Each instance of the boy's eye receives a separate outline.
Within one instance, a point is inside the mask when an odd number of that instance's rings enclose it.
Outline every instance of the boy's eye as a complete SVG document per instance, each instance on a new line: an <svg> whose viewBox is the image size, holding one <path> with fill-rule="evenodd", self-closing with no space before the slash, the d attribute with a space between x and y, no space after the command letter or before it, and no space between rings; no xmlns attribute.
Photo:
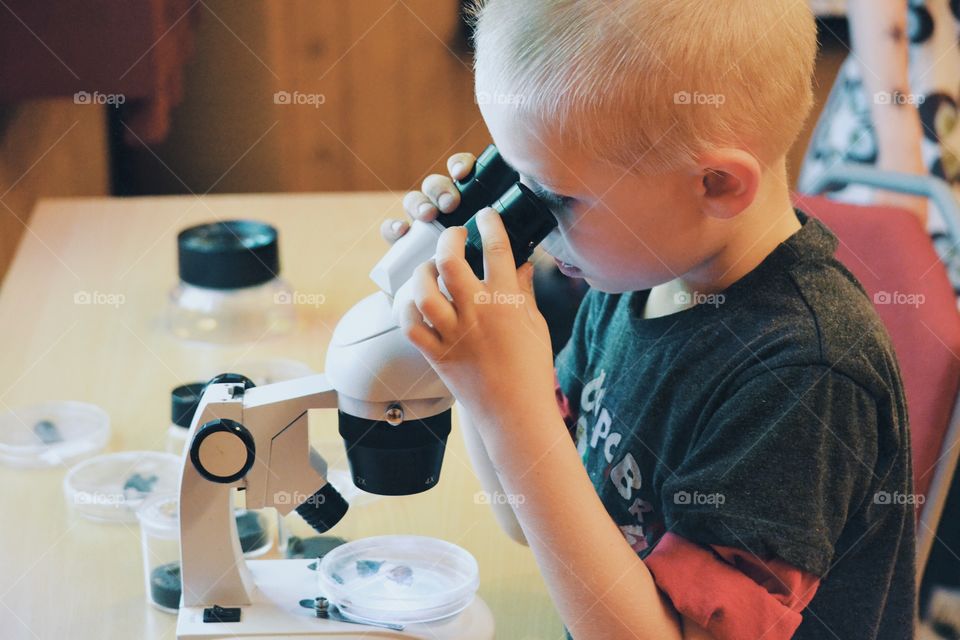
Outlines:
<svg viewBox="0 0 960 640"><path fill-rule="evenodd" d="M557 196L548 200L548 206L552 209L555 214L563 214L572 210L576 202L575 198L567 196Z"/></svg>
<svg viewBox="0 0 960 640"><path fill-rule="evenodd" d="M531 182L530 187L535 194L542 200L553 210L557 212L572 208L576 201L574 197L560 195L546 189L537 182Z"/></svg>
<svg viewBox="0 0 960 640"><path fill-rule="evenodd" d="M542 199L547 203L550 208L558 211L562 211L571 208L575 202L575 198L567 196L562 196L551 194L540 194Z"/></svg>

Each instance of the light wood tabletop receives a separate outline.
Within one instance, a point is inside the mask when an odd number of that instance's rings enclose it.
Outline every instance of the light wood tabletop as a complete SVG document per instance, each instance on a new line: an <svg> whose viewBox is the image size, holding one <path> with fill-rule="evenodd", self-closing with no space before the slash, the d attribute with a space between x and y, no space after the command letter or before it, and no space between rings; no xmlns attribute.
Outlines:
<svg viewBox="0 0 960 640"><path fill-rule="evenodd" d="M163 449L170 418L170 389L218 371L244 371L244 364L275 357L297 359L322 372L327 343L338 318L361 298L377 290L367 273L387 248L378 230L383 218L402 216L401 193L332 194L70 199L40 202L0 291L0 333L3 337L3 367L0 371L0 411L42 401L76 400L97 404L109 413L113 430L105 452ZM62 480L67 469L23 470L0 465L0 635L5 639L175 639L175 617L146 605L139 530L135 524L104 524L82 519L63 497ZM280 233L282 276L303 299L324 302L297 307L298 327L291 335L220 347L181 343L162 324L168 293L176 283L176 234L191 224L233 218L257 219L275 225ZM352 509L331 533L349 539L391 533L432 535L463 546L478 559L481 580L480 593L495 614L498 637L514 640L563 638L562 627L529 549L510 540L498 527L490 508L477 498L480 487L469 462L455 416L439 486L421 495L380 499ZM328 450L337 439L335 411L312 412L310 433L332 465L342 462L344 452ZM78 292L104 304L77 304Z"/></svg>

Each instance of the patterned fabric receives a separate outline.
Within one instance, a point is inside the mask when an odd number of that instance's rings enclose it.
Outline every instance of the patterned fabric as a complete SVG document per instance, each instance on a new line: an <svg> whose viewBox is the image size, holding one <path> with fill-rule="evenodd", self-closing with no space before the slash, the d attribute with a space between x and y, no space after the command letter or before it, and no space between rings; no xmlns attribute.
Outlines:
<svg viewBox="0 0 960 640"><path fill-rule="evenodd" d="M908 18L911 96L906 97L910 103L907 108L919 109L924 133L922 151L924 162L931 174L947 181L960 197L960 127L958 123L958 106L960 99L960 0L910 0ZM827 173L838 163L876 164L878 155L878 144L870 109L872 96L868 96L863 83L863 71L858 60L851 54L843 64L812 138L802 170L801 184L805 184L814 176ZM948 273L956 291L960 295L960 238L948 238L941 213L931 206L929 230L938 253L948 268ZM856 204L871 204L873 189L855 185L829 193L832 198Z"/></svg>

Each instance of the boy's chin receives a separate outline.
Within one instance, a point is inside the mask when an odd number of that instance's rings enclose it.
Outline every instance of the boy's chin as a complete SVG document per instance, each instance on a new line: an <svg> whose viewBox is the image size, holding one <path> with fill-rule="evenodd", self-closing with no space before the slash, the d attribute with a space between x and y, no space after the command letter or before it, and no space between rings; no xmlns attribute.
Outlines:
<svg viewBox="0 0 960 640"><path fill-rule="evenodd" d="M583 279L590 287L603 293L614 294L619 294L649 289L656 285L656 283L639 282L633 281L629 282L605 280L590 276L584 276Z"/></svg>
<svg viewBox="0 0 960 640"><path fill-rule="evenodd" d="M588 284L591 289L594 289L603 293L615 294L624 293L631 290L622 283L616 283L605 281L589 276L584 276L582 279Z"/></svg>

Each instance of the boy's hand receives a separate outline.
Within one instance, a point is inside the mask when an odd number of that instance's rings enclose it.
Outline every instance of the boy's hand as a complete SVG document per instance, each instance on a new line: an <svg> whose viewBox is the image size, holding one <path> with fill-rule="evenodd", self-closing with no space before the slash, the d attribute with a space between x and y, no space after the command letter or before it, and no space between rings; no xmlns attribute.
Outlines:
<svg viewBox="0 0 960 640"><path fill-rule="evenodd" d="M451 177L435 174L428 176L421 185L421 191L409 191L404 198L403 203L405 211L412 219L426 221L434 220L440 212L449 214L460 205L460 194L452 179L461 179L467 176L473 168L476 158L472 153L458 153L447 159L447 167ZM386 219L381 226L381 235L388 243L393 243L409 230L409 225L405 220Z"/></svg>
<svg viewBox="0 0 960 640"><path fill-rule="evenodd" d="M463 227L449 227L440 236L435 259L422 264L399 293L395 305L404 334L420 350L455 396L474 418L481 435L493 425L502 430L535 427L531 422L542 421L543 411L557 411L554 393L553 357L547 324L536 305L532 286L533 264L528 262L517 271L510 248L509 240L499 215L494 209L486 208L476 217L483 244L485 281L478 280L464 258L466 231ZM453 298L449 300L440 290L438 275Z"/></svg>

